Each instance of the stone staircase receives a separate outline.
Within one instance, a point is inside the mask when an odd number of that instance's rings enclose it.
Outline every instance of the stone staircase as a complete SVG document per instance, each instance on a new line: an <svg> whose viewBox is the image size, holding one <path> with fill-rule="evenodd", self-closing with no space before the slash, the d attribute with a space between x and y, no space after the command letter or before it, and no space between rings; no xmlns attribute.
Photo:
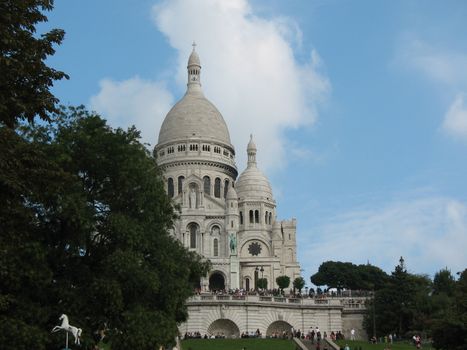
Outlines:
<svg viewBox="0 0 467 350"><path fill-rule="evenodd" d="M318 350L316 349L322 350L326 350L324 349L331 350L335 350L335 348L329 343L324 339L321 340L319 348L317 348L317 343L316 338L313 344L311 340L309 340L301 339L302 344L309 350Z"/></svg>

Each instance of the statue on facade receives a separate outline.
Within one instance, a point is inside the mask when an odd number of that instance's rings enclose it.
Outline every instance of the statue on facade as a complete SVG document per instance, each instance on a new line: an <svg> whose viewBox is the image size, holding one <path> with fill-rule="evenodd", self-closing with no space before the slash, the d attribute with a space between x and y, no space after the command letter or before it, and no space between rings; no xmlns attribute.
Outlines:
<svg viewBox="0 0 467 350"><path fill-rule="evenodd" d="M60 326L56 326L52 329L52 333L62 330L66 331L66 349L68 349L68 333L72 334L75 340L75 344L80 345L80 338L82 333L82 329L70 325L69 322L68 318L66 314L62 314L59 319L62 322Z"/></svg>
<svg viewBox="0 0 467 350"><path fill-rule="evenodd" d="M235 253L236 249L237 242L236 237L234 233L231 233L230 236L230 251L231 253Z"/></svg>
<svg viewBox="0 0 467 350"><path fill-rule="evenodd" d="M196 207L196 193L194 188L191 188L189 195L189 206L191 209L195 209Z"/></svg>

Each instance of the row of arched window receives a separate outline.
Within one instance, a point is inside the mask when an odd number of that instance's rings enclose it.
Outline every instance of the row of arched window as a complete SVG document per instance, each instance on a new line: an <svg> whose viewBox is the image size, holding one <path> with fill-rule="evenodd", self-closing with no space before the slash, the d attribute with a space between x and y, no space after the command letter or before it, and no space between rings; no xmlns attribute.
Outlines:
<svg viewBox="0 0 467 350"><path fill-rule="evenodd" d="M171 154L175 152L176 149L179 153L180 152L185 152L187 148L187 144L180 144L176 147L172 146L167 147L167 154ZM224 149L219 146L214 146L213 151L218 154L222 154L227 157L233 158L233 154L231 153L226 149ZM208 144L202 144L201 146L201 150L205 152L210 152L212 147ZM197 151L200 149L199 148L198 144L189 144L189 151ZM159 156L164 156L165 154L164 150L163 149L159 151Z"/></svg>
<svg viewBox="0 0 467 350"><path fill-rule="evenodd" d="M211 195L211 178L208 176L203 176L203 189L205 194ZM214 181L214 197L221 198L221 184L222 180L217 176ZM167 187L168 185L167 191L169 198L173 198L175 196L175 192L174 179L170 177L168 178ZM183 185L185 178L184 176L178 176L178 190L177 194L182 193L183 189ZM225 179L224 184L224 191L223 196L226 198L230 183L228 179Z"/></svg>
<svg viewBox="0 0 467 350"><path fill-rule="evenodd" d="M249 218L248 222L249 224L260 223L260 219L259 210L250 210L249 213ZM272 213L267 211L265 213L264 220L264 224L272 225ZM244 223L243 211L240 211L240 225L243 225Z"/></svg>
<svg viewBox="0 0 467 350"><path fill-rule="evenodd" d="M192 223L189 225L190 239L190 248L192 249L196 249L197 245L197 235L199 231L199 227L196 223ZM219 242L218 238L214 238L213 241L213 256L219 256ZM211 229L211 234L219 234L220 230L219 226L213 226Z"/></svg>

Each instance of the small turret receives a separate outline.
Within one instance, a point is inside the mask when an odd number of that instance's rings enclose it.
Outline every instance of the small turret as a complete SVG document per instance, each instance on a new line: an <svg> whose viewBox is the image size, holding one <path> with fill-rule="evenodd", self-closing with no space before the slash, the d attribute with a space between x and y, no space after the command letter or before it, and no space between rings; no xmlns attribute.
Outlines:
<svg viewBox="0 0 467 350"><path fill-rule="evenodd" d="M199 87L201 86L200 81L200 74L201 68L199 56L195 50L196 44L197 43L193 42L193 50L189 58L187 67L188 73L188 88L195 86Z"/></svg>

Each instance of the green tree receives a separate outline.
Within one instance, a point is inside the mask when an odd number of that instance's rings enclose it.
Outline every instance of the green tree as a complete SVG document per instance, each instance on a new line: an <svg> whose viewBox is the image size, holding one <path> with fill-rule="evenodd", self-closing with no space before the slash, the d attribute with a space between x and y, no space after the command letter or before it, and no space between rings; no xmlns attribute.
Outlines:
<svg viewBox="0 0 467 350"><path fill-rule="evenodd" d="M382 288L387 284L389 276L380 268L376 266L368 264L358 265L356 268L357 272L356 273L357 277L351 285L350 289L357 289L371 291L378 290Z"/></svg>
<svg viewBox="0 0 467 350"><path fill-rule="evenodd" d="M336 262L332 261L328 261L321 264L318 270L318 272L310 277L311 282L317 286L321 286L325 285L331 288L343 289L343 288L347 287L348 281L351 277L349 275L353 274L354 268L353 270L354 265L351 263Z"/></svg>
<svg viewBox="0 0 467 350"><path fill-rule="evenodd" d="M289 277L285 275L281 275L276 278L276 282L283 294L285 288L288 288L290 284L290 277Z"/></svg>
<svg viewBox="0 0 467 350"><path fill-rule="evenodd" d="M440 349L459 350L467 348L467 268L460 275L459 279L455 283L453 292L452 303L450 303L450 307L445 308L443 313L438 315L438 316L434 321L432 333L433 339L433 344L436 349ZM445 274L446 269L438 274Z"/></svg>
<svg viewBox="0 0 467 350"><path fill-rule="evenodd" d="M49 120L49 113L57 111L55 106L58 100L50 91L54 81L69 77L65 73L50 68L44 63L47 58L55 53L54 44L60 44L64 36L64 30L55 29L40 35L36 35L36 24L48 21L43 12L53 10L53 0L33 0L29 1L3 0L0 5L0 123L12 128L18 120L25 120L32 121L37 114L42 120Z"/></svg>
<svg viewBox="0 0 467 350"><path fill-rule="evenodd" d="M294 279L293 284L293 288L298 290L301 294L301 291L305 285L305 281L302 277L298 277Z"/></svg>
<svg viewBox="0 0 467 350"><path fill-rule="evenodd" d="M12 130L0 126L0 197L2 201L0 208L0 341L3 349L44 349L49 341L50 322L53 313L49 307L52 301L51 292L53 271L49 265L47 244L37 229L38 221L49 208L48 204L52 199L52 194L61 187L65 187L69 180L41 149L33 146Z"/></svg>
<svg viewBox="0 0 467 350"><path fill-rule="evenodd" d="M72 108L57 115L53 124L26 128L22 137L8 129L2 128L0 141L8 145L8 154L1 152L0 191L7 204L0 207L1 232L0 239L0 342L5 349L45 349L61 342L64 334L49 335L50 329L57 324L60 313L67 313L72 323L83 328L84 346L92 342L91 335L105 324L109 329L113 349L153 349L156 345L170 343L178 332L177 324L187 318L185 300L192 292L192 281L206 274L209 264L199 256L188 251L169 233L176 217L170 201L164 191L162 178L154 159L139 141L139 132L133 128L127 131L111 129L98 115L90 114L81 108Z"/></svg>
<svg viewBox="0 0 467 350"><path fill-rule="evenodd" d="M261 289L267 289L267 285L268 283L266 278L259 278L257 281L257 287Z"/></svg>
<svg viewBox="0 0 467 350"><path fill-rule="evenodd" d="M451 273L451 271L446 268L441 270L435 274L433 281L433 294L440 294L444 293L448 296L452 296L454 293L456 285L456 282L454 278Z"/></svg>
<svg viewBox="0 0 467 350"><path fill-rule="evenodd" d="M430 310L424 307L429 305L429 297L431 290L431 281L428 277L421 275L416 275L408 273L405 267L403 257L400 262L389 277L385 286L375 292L374 298L367 303L367 313L364 321L364 325L368 334L373 334L373 321L376 325L376 335L379 336L394 332L401 336L405 335L409 330L426 331L430 328L428 325ZM375 314L375 320L372 318Z"/></svg>
<svg viewBox="0 0 467 350"><path fill-rule="evenodd" d="M365 290L377 290L384 286L387 280L388 276L384 271L377 267L369 264L363 265L358 265L348 262L342 262L328 261L321 264L318 270L318 272L311 276L310 279L312 283L318 286L326 286L330 288L344 289Z"/></svg>

